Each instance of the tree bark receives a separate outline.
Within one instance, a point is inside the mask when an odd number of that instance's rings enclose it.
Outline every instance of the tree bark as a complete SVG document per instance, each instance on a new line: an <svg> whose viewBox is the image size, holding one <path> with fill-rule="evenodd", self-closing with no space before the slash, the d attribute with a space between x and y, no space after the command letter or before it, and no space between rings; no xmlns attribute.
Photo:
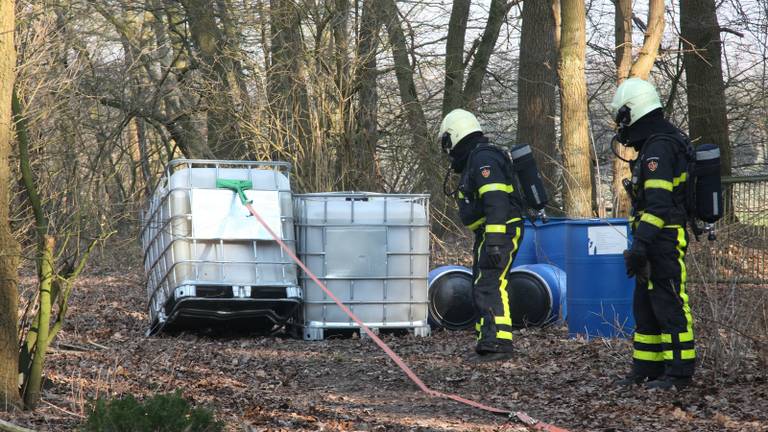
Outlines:
<svg viewBox="0 0 768 432"><path fill-rule="evenodd" d="M303 171L310 171L308 158L302 156L308 151L311 131L309 119L307 90L304 81L305 72L303 63L305 50L300 29L302 24L301 13L301 6L293 0L270 0L270 31L271 35L270 58L270 67L267 72L270 109L274 123L271 127L275 149L274 156L278 158L285 154L294 155L298 162L296 168L297 176L301 176Z"/></svg>
<svg viewBox="0 0 768 432"><path fill-rule="evenodd" d="M680 5L681 37L683 38L684 50L683 62L686 75L689 125L689 134L694 143L712 143L720 146L721 158L721 175L730 175L732 158L730 145L725 93L722 73L720 29L717 18L714 0L681 0Z"/></svg>
<svg viewBox="0 0 768 432"><path fill-rule="evenodd" d="M360 190L380 190L381 176L376 163L376 146L378 139L378 101L376 60L381 22L374 0L363 0L359 39L357 50L357 60L359 64L356 74L356 80L358 92L355 141L350 152L341 156L346 159L344 171L358 175L353 180L353 188Z"/></svg>
<svg viewBox="0 0 768 432"><path fill-rule="evenodd" d="M565 214L574 217L592 217L592 200L590 146L585 67L586 29L585 5L582 0L561 0L561 16L562 22L559 69L561 104L564 180L563 197Z"/></svg>
<svg viewBox="0 0 768 432"><path fill-rule="evenodd" d="M555 122L557 74L557 47L555 43L555 18L553 14L551 1L531 1L523 3L519 64L518 87L518 119L517 142L530 144L539 166L546 191L552 202L558 189L558 167Z"/></svg>
<svg viewBox="0 0 768 432"><path fill-rule="evenodd" d="M625 79L629 77L632 66L632 0L616 0L615 5L615 58L617 73L617 84L621 84ZM625 217L629 216L631 205L630 199L623 186L622 179L631 177L628 164L616 156L612 162L612 190L613 200L612 205L614 217ZM630 160L635 157L633 150L613 140L611 144L622 159Z"/></svg>
<svg viewBox="0 0 768 432"><path fill-rule="evenodd" d="M471 0L454 0L449 21L446 45L445 68L445 77L444 92L442 106L442 115L444 116L454 109L462 106L463 102L464 70L464 52L465 38Z"/></svg>
<svg viewBox="0 0 768 432"><path fill-rule="evenodd" d="M9 158L12 146L12 93L15 79L16 53L14 44L15 16L13 0L0 0L0 411L20 407L18 360L18 331L17 327L18 297L17 287L19 258L20 254L19 246L10 229L9 220L11 169Z"/></svg>
<svg viewBox="0 0 768 432"><path fill-rule="evenodd" d="M437 149L436 145L430 146L432 142L428 137L426 118L419 100L414 80L414 69L410 63L406 41L397 7L394 0L381 0L379 3L390 42L392 48L396 74L401 100L406 112L406 119L412 134L413 151L419 162L420 170L423 174L416 184L421 191L433 192L433 198L437 198L438 186L439 182L429 181L427 173L433 173L432 169L436 167L431 159L430 147Z"/></svg>
<svg viewBox="0 0 768 432"><path fill-rule="evenodd" d="M245 86L242 82L240 64L232 56L240 50L235 40L231 40L237 33L233 27L235 25L229 17L228 5L226 1L218 1L212 4L209 0L183 0L189 24L189 30L202 62L200 68L209 86L206 95L208 146L216 157L222 159L238 159L244 157L248 150L241 134L238 115L247 104L248 99L244 91ZM220 28L215 16L218 15L223 26L228 28Z"/></svg>
<svg viewBox="0 0 768 432"><path fill-rule="evenodd" d="M647 24L647 29L645 33L643 45L637 59L630 69L630 77L638 77L643 79L647 79L658 55L661 39L662 39L665 25L665 4L664 0L649 0L649 8Z"/></svg>

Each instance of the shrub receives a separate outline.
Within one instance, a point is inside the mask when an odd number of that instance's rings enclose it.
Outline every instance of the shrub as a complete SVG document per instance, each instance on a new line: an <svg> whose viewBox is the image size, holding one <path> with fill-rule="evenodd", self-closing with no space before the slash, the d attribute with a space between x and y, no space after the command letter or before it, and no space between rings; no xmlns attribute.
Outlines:
<svg viewBox="0 0 768 432"><path fill-rule="evenodd" d="M100 399L96 400L91 409L87 420L81 429L84 432L220 432L223 427L223 423L215 421L212 411L202 408L194 408L176 391L176 393L156 395L140 403L131 394L123 398L110 400Z"/></svg>

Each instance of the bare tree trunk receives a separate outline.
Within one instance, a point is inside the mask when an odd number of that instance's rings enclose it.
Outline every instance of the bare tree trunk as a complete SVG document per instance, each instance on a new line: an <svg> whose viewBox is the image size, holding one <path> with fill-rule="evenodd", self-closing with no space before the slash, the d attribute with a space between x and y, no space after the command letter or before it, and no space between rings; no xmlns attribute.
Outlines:
<svg viewBox="0 0 768 432"><path fill-rule="evenodd" d="M681 0L680 5L681 34L684 46L684 66L686 75L689 124L689 131L691 139L698 143L712 143L720 146L721 156L721 174L730 176L732 161L726 105L725 91L722 74L720 29L717 18L714 0Z"/></svg>
<svg viewBox="0 0 768 432"><path fill-rule="evenodd" d="M270 68L267 72L268 78L268 92L271 112L275 122L272 126L273 142L278 148L275 156L279 157L286 153L294 156L298 162L296 167L297 175L301 176L303 171L312 172L310 158L304 157L310 147L311 133L309 118L307 89L304 80L303 58L305 51L301 31L301 6L293 0L270 0L270 29L271 35L270 58Z"/></svg>
<svg viewBox="0 0 768 432"><path fill-rule="evenodd" d="M226 159L239 159L247 154L247 147L242 137L237 114L242 111L248 100L244 93L245 85L240 85L241 73L239 62L232 58L238 47L230 45L236 43L226 36L235 37L237 32L232 28L220 28L215 18L218 15L223 26L234 26L227 11L227 2L219 1L214 4L206 0L182 0L187 13L191 37L199 51L199 57L202 62L200 66L207 83L210 87L207 92L206 102L207 112L208 146L217 158ZM214 15L212 8L218 13Z"/></svg>
<svg viewBox="0 0 768 432"><path fill-rule="evenodd" d="M507 14L511 8L517 1L491 0L489 16L467 77L467 79L464 90L464 106L471 111L475 110L480 94L490 58L494 50L503 23Z"/></svg>
<svg viewBox="0 0 768 432"><path fill-rule="evenodd" d="M592 189L590 176L591 170L590 149L585 67L586 30L585 3L580 0L561 0L561 11L562 23L559 68L559 74L561 98L564 180L563 198L565 211L568 216L579 217L588 217L592 215Z"/></svg>
<svg viewBox="0 0 768 432"><path fill-rule="evenodd" d="M376 57L381 23L374 0L363 0L357 56L359 63L356 75L356 81L358 89L358 100L356 116L356 128L355 141L350 153L342 156L346 161L344 170L359 174L358 178L354 179L353 187L362 190L376 190L380 188L381 176L376 163L376 146L378 139L378 114L377 67Z"/></svg>
<svg viewBox="0 0 768 432"><path fill-rule="evenodd" d="M336 180L343 190L353 190L368 189L367 186L358 185L358 181L365 175L357 170L355 150L356 138L354 134L354 122L355 116L353 112L349 49L349 22L350 4L349 0L334 0L331 18L331 25L333 36L335 72L334 81L334 94L338 101L335 107L338 126L334 129L333 136L338 141L336 153ZM372 161L358 161L369 165Z"/></svg>
<svg viewBox="0 0 768 432"><path fill-rule="evenodd" d="M518 119L517 142L530 144L537 160L548 196L553 200L557 191L558 179L557 141L555 127L555 121L557 74L557 47L555 43L555 19L553 15L551 2L543 1L523 2L518 83Z"/></svg>
<svg viewBox="0 0 768 432"><path fill-rule="evenodd" d="M632 29L631 25L632 17L632 8L630 0L617 0L615 4L616 16L616 53L617 81L620 85L628 76L647 79L653 67L657 57L665 25L665 7L664 0L649 0L649 8L647 24L643 45L636 61L632 64ZM622 179L631 177L627 163L616 157L613 161L613 176L612 189L614 197L613 204L613 214L617 217L623 217L628 216L631 204L622 184ZM628 160L636 157L635 151L616 142L612 143L621 157Z"/></svg>
<svg viewBox="0 0 768 432"><path fill-rule="evenodd" d="M11 232L9 224L9 211L11 176L10 156L12 144L12 93L15 79L16 53L14 43L15 20L13 0L0 0L0 411L20 407L18 360L18 334L17 323L18 303L17 282L18 284L19 246Z"/></svg>
<svg viewBox="0 0 768 432"><path fill-rule="evenodd" d="M414 78L414 69L410 62L405 38L396 4L393 0L381 0L378 4L380 5L393 53L396 74L401 100L406 112L406 119L411 131L413 142L413 149L419 162L422 173L431 173L432 165L430 147L435 148L437 144L430 146L430 143L434 144L428 137L426 119L416 89ZM438 191L437 182L429 181L432 176L424 175L417 183L419 188L433 192Z"/></svg>
<svg viewBox="0 0 768 432"><path fill-rule="evenodd" d="M644 37L643 45L637 59L630 69L630 76L647 79L653 67L658 54L660 43L663 35L665 24L665 4L664 0L649 0L649 7L647 27Z"/></svg>
<svg viewBox="0 0 768 432"><path fill-rule="evenodd" d="M464 70L464 48L467 23L470 8L471 0L454 0L449 22L446 44L445 69L445 79L442 111L443 117L454 109L462 106L463 102Z"/></svg>
<svg viewBox="0 0 768 432"><path fill-rule="evenodd" d="M632 0L615 0L615 34L616 50L615 59L617 71L617 81L620 85L629 76L632 65ZM619 158L614 158L612 162L612 171L613 175L612 188L613 200L612 204L614 217L628 217L631 205L630 199L623 186L622 179L631 177L628 164ZM611 144L623 159L630 160L635 157L632 149L614 141Z"/></svg>

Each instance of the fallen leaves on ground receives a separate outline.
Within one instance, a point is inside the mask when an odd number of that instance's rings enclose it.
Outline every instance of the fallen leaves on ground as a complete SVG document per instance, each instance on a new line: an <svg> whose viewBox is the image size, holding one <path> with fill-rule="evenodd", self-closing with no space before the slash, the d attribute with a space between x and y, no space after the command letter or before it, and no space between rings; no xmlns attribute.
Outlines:
<svg viewBox="0 0 768 432"><path fill-rule="evenodd" d="M175 336L146 337L145 298L139 269L124 273L98 273L79 280L64 329L52 348L46 368L48 381L38 410L19 414L1 414L15 423L41 431L73 431L87 413L88 402L97 397L131 394L141 397L179 389L197 405L211 407L230 431L304 430L311 431L380 431L529 430L523 425L447 400L431 398L424 394L367 338L343 338L309 342L278 336L227 335L214 337L185 333ZM694 387L683 394L615 388L610 383L628 371L631 345L626 341L608 343L568 338L565 328L517 330L515 337L517 350L514 359L498 364L474 364L466 360L474 342L472 333L436 331L430 338L383 336L386 341L432 389L456 394L500 408L523 411L536 418L575 431L768 431L768 393L765 372L755 367L747 381L738 376L713 379L707 370L700 370Z"/></svg>

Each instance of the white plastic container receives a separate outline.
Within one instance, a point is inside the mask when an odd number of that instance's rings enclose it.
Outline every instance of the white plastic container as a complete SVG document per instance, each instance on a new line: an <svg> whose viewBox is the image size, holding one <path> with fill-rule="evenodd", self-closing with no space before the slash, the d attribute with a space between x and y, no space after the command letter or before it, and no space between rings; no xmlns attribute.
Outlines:
<svg viewBox="0 0 768 432"><path fill-rule="evenodd" d="M429 335L427 283L429 252L429 230L428 195L402 195L342 192L295 195L294 199L299 255L313 273L368 326L377 329L411 329L416 335ZM305 295L303 309L304 329L303 336L305 340L322 340L326 329L354 329L358 327L307 275L302 274L299 279Z"/></svg>
<svg viewBox="0 0 768 432"><path fill-rule="evenodd" d="M294 246L293 212L289 176L290 165L286 163L194 160L175 160L170 162L142 217L142 240L151 326L150 333L176 321L252 319L254 324L265 325L285 320L300 305L301 295L297 282L295 265L279 246L247 211L233 191L216 187L217 179L251 180L253 189L245 191L255 207L289 246Z"/></svg>

